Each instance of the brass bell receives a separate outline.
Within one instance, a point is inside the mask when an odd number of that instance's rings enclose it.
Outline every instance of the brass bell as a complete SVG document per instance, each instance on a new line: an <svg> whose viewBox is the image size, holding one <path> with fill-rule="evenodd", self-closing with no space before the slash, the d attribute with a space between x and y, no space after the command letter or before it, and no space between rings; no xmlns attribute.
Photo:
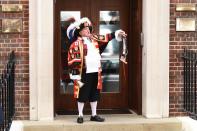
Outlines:
<svg viewBox="0 0 197 131"><path fill-rule="evenodd" d="M84 83L78 80L77 79L77 83L80 89L84 84Z"/></svg>

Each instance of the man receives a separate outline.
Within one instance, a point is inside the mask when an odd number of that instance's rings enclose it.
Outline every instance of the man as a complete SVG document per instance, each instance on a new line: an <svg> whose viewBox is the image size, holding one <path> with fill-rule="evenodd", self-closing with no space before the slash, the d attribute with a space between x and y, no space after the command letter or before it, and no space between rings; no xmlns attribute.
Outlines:
<svg viewBox="0 0 197 131"><path fill-rule="evenodd" d="M74 83L74 97L77 98L78 111L79 113L77 120L78 123L83 123L83 113L84 103L89 100L91 106L92 114L90 120L98 122L102 122L106 119L99 117L96 112L97 106L97 102L100 98L100 92L102 88L101 71L101 55L99 55L103 52L109 41L116 37L117 41L121 41L123 37L127 37L126 36L125 32L121 30L117 30L116 32L111 33L104 36L100 35L93 35L92 32L92 25L89 19L87 18L83 18L79 20L79 21L72 24L68 27L67 31L67 35L70 40L73 41L69 49L68 54L68 65L71 70L71 79L73 79Z"/></svg>

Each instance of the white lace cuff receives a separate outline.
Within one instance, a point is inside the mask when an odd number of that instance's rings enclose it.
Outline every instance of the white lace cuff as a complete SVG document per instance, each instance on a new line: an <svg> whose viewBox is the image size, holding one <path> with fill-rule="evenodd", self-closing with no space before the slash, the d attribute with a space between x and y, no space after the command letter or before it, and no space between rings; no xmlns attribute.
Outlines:
<svg viewBox="0 0 197 131"><path fill-rule="evenodd" d="M115 33L115 39L120 42L121 40L122 42L122 37L118 34L123 30L116 30Z"/></svg>

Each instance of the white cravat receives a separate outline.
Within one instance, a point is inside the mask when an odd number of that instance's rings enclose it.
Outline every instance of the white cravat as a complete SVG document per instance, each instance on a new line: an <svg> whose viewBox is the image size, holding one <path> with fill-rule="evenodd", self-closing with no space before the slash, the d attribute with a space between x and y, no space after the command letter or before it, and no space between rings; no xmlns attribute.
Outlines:
<svg viewBox="0 0 197 131"><path fill-rule="evenodd" d="M101 56L99 52L99 51L95 46L87 37L83 37L84 43L85 44L87 45L87 56L85 57L86 67L86 73L89 73L98 72L99 67L101 66L100 62L101 58Z"/></svg>

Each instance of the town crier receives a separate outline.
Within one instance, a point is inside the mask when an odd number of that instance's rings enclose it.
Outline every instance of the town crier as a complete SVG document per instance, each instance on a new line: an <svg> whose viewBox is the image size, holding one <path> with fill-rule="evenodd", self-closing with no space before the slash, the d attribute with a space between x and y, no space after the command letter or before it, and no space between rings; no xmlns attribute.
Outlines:
<svg viewBox="0 0 197 131"><path fill-rule="evenodd" d="M115 38L119 41L123 40L121 39L125 37L126 37L126 33L122 30L118 30L109 34L103 35L97 35L93 34L93 29L91 21L87 18L85 17L75 22L70 25L67 30L67 35L70 40L71 44L69 49L68 52L68 65L70 69L70 77L74 82L74 96L77 100L78 110L78 115L77 122L79 123L83 123L83 113L84 103L88 101L90 103L92 114L89 121L103 122L105 119L97 115L96 108L97 110L97 102L99 101L100 97L100 91L102 90L101 67L101 53L103 52L109 41Z"/></svg>

